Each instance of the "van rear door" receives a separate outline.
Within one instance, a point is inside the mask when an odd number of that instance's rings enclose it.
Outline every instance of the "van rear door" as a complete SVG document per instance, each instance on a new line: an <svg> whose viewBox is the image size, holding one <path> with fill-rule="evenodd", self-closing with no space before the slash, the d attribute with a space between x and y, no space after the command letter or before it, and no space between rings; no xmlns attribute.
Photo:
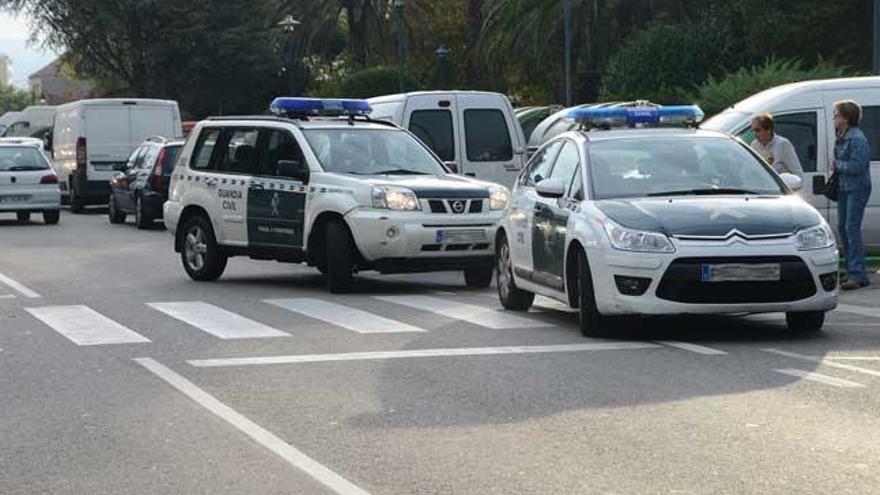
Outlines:
<svg viewBox="0 0 880 495"><path fill-rule="evenodd" d="M461 161L461 172L467 175L511 187L522 169L524 152L522 132L507 101L498 95L477 94L457 94L457 102L459 118L459 128L463 131L464 143Z"/></svg>
<svg viewBox="0 0 880 495"><path fill-rule="evenodd" d="M109 181L116 171L124 170L131 152L137 147L130 144L130 122L128 105L88 105L83 109L84 127L84 136L86 140L87 160L87 176L89 181Z"/></svg>

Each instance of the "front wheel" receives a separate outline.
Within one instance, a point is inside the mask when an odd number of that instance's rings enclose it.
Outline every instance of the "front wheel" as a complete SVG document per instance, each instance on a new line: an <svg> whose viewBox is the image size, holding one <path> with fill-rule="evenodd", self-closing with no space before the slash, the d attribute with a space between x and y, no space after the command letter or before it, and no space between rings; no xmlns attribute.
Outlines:
<svg viewBox="0 0 880 495"><path fill-rule="evenodd" d="M326 259L326 269L325 276L328 289L331 293L343 293L350 292L353 288L354 282L355 254L355 246L349 230L345 224L340 221L334 221L327 225L326 232L326 244L327 248Z"/></svg>
<svg viewBox="0 0 880 495"><path fill-rule="evenodd" d="M786 313L786 322L790 331L800 333L815 333L821 331L824 324L825 315L825 311L810 311L808 312L790 312Z"/></svg>
<svg viewBox="0 0 880 495"><path fill-rule="evenodd" d="M580 327L582 335L586 337L607 337L610 333L608 327L609 323L608 318L602 315L598 310L596 305L593 281L591 272L585 252L579 249L577 261L577 282L579 302L579 307Z"/></svg>
<svg viewBox="0 0 880 495"><path fill-rule="evenodd" d="M17 221L20 223L25 223L29 221L31 216L31 212L17 212Z"/></svg>
<svg viewBox="0 0 880 495"><path fill-rule="evenodd" d="M43 217L44 223L49 225L53 225L58 223L60 219L60 210L44 210L43 213Z"/></svg>
<svg viewBox="0 0 880 495"><path fill-rule="evenodd" d="M470 288L486 288L491 284L493 273L493 266L487 265L488 266L483 266L467 268L464 271L464 275L466 286Z"/></svg>
<svg viewBox="0 0 880 495"><path fill-rule="evenodd" d="M512 264L509 248L506 237L501 237L497 248L496 261L496 274L497 280L496 284L500 302L505 309L517 311L527 311L532 305L534 300L535 294L518 288L515 283L513 276Z"/></svg>
<svg viewBox="0 0 880 495"><path fill-rule="evenodd" d="M203 215L189 217L183 227L184 237L183 248L181 252L181 258L186 272L194 281L213 281L219 278L225 269L228 259L226 255L221 252L215 238L210 222Z"/></svg>

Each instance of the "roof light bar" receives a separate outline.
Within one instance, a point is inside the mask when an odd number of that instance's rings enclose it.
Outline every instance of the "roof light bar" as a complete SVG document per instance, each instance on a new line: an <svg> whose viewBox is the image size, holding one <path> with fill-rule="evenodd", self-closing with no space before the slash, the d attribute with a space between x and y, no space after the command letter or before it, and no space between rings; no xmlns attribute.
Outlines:
<svg viewBox="0 0 880 495"><path fill-rule="evenodd" d="M660 106L656 105L643 105L628 107L582 108L574 108L568 112L567 116L582 124L592 127L642 127L656 125L695 125L703 119L704 113L698 106L694 105Z"/></svg>
<svg viewBox="0 0 880 495"><path fill-rule="evenodd" d="M344 116L367 115L373 110L366 100L354 99L331 99L288 97L279 97L274 99L270 105L270 110L274 115L287 116Z"/></svg>

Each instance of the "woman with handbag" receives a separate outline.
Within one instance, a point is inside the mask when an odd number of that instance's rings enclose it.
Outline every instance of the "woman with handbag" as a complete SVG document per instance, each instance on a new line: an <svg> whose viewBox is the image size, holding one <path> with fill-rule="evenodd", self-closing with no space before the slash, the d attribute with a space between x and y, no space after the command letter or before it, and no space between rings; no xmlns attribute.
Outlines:
<svg viewBox="0 0 880 495"><path fill-rule="evenodd" d="M834 156L832 166L838 182L838 229L841 246L846 254L847 281L840 286L844 290L852 290L867 286L870 282L866 271L865 254L861 231L865 211L871 191L870 160L870 149L868 141L859 125L863 111L857 102L850 100L836 102L833 106L833 121L837 137L834 148Z"/></svg>

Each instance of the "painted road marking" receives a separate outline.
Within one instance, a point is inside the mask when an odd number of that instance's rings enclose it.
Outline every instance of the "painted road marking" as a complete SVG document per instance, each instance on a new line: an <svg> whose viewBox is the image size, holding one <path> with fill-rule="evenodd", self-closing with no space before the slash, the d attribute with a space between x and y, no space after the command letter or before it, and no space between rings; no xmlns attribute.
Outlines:
<svg viewBox="0 0 880 495"><path fill-rule="evenodd" d="M151 342L147 338L119 324L84 305L72 305L68 306L53 306L24 308L32 315L79 346L96 345Z"/></svg>
<svg viewBox="0 0 880 495"><path fill-rule="evenodd" d="M853 305L843 304L838 304L835 311L838 311L876 318L880 318L880 308L876 308Z"/></svg>
<svg viewBox="0 0 880 495"><path fill-rule="evenodd" d="M12 299L16 298L16 296L11 294L2 294L1 296L0 294L0 299Z"/></svg>
<svg viewBox="0 0 880 495"><path fill-rule="evenodd" d="M390 333L413 332L422 332L426 330L354 308L319 299L309 298L292 298L290 299L274 299L264 300L264 302L316 319L359 333Z"/></svg>
<svg viewBox="0 0 880 495"><path fill-rule="evenodd" d="M197 301L195 302L181 302L147 303L147 305L157 310L221 339L239 339L289 336L289 334L218 307L207 303Z"/></svg>
<svg viewBox="0 0 880 495"><path fill-rule="evenodd" d="M454 319L493 329L504 329L525 328L546 327L551 325L534 320L512 315L502 310L481 306L454 302L434 297L413 295L414 296L372 296L376 299L430 312Z"/></svg>
<svg viewBox="0 0 880 495"><path fill-rule="evenodd" d="M668 346L704 355L726 355L727 352L709 347L685 342L673 341L658 341L658 343Z"/></svg>
<svg viewBox="0 0 880 495"><path fill-rule="evenodd" d="M825 359L840 360L850 360L871 361L880 361L880 356L826 356Z"/></svg>
<svg viewBox="0 0 880 495"><path fill-rule="evenodd" d="M41 298L40 294L37 293L28 288L16 281L0 273L0 281L14 290L20 293L24 296L30 298Z"/></svg>
<svg viewBox="0 0 880 495"><path fill-rule="evenodd" d="M864 388L863 384L858 383L810 371L795 369L775 369L776 372L817 382L837 387L846 388Z"/></svg>
<svg viewBox="0 0 880 495"><path fill-rule="evenodd" d="M877 371L846 364L830 361L826 358L815 356L803 355L772 348L764 348L763 351L796 359L817 363L825 366L832 367L865 374L876 377L880 377L880 371Z"/></svg>
<svg viewBox="0 0 880 495"><path fill-rule="evenodd" d="M317 481L340 495L369 495L366 491L311 458L293 446L223 403L168 367L150 358L137 358L136 361L158 377L216 416L222 419L296 468L301 470Z"/></svg>
<svg viewBox="0 0 880 495"><path fill-rule="evenodd" d="M576 352L610 350L621 350L655 348L660 346L645 342L602 342L598 343L557 345L468 348L427 349L394 351L362 352L327 354L297 355L289 355L218 359L191 360L187 363L197 367L216 367L275 364L291 364L348 361L381 360L406 358L474 356Z"/></svg>

